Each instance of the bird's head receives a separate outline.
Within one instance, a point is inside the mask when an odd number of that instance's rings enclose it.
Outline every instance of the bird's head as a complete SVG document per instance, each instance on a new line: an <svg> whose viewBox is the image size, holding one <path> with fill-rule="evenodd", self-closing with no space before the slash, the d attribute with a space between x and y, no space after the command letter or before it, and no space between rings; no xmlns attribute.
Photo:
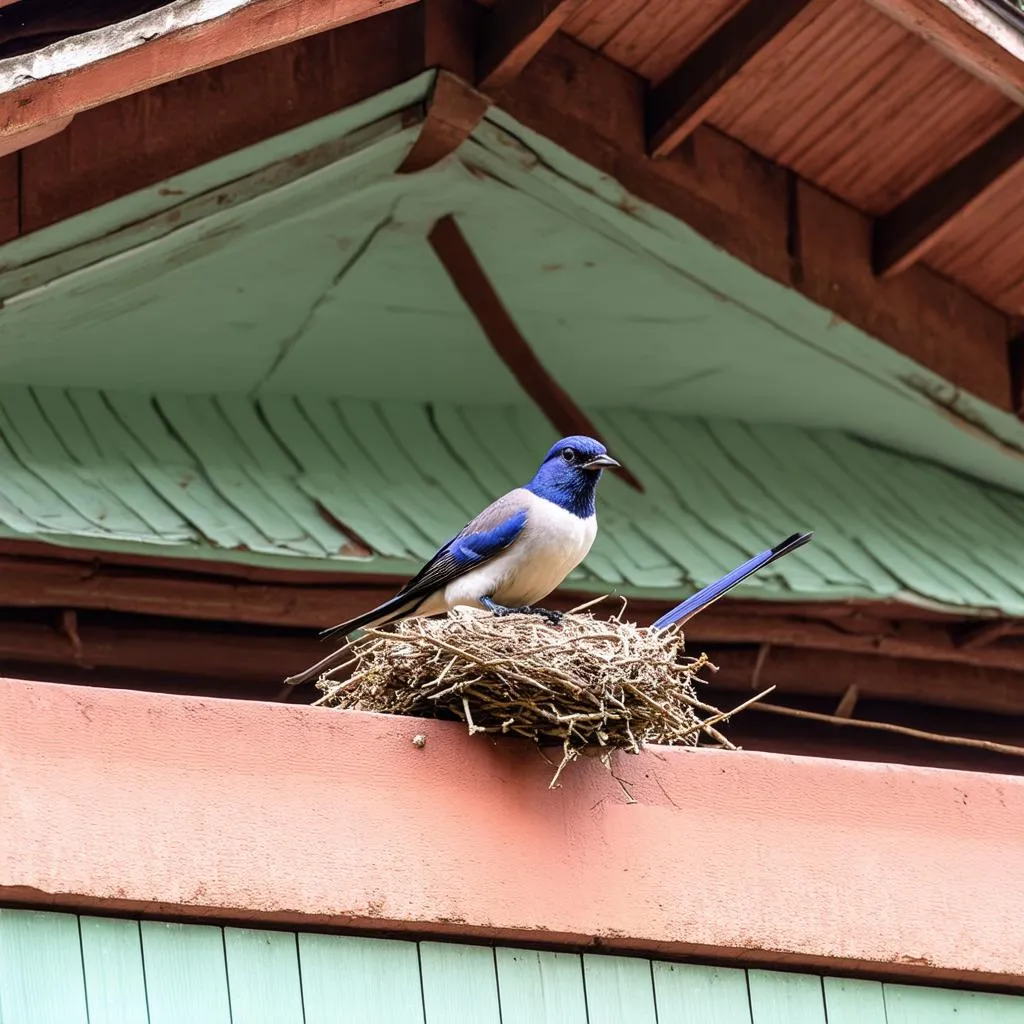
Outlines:
<svg viewBox="0 0 1024 1024"><path fill-rule="evenodd" d="M585 519L594 513L594 491L604 468L616 467L620 464L609 455L605 446L594 438L579 435L563 438L550 448L528 489Z"/></svg>

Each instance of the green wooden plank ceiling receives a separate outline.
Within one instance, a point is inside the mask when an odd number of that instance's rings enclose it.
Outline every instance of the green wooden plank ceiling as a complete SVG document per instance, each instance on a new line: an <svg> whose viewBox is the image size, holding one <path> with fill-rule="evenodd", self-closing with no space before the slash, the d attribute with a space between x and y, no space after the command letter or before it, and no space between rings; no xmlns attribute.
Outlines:
<svg viewBox="0 0 1024 1024"><path fill-rule="evenodd" d="M498 1024L789 1024L1023 1024L1024 997L751 969L708 967L595 954L562 953L447 943L406 941L145 921L113 921L54 912L0 909L0 1021L7 1024L155 1024L164 1020L200 1024Z"/></svg>
<svg viewBox="0 0 1024 1024"><path fill-rule="evenodd" d="M582 589L679 597L796 529L815 528L816 543L745 587L747 595L781 599L886 598L1023 614L1024 584L1016 541L1024 516L1024 426L975 402L968 413L1005 444L963 430L906 382L912 375L940 393L944 382L711 246L684 225L625 195L622 188L494 110L452 160L419 175L393 174L418 130L400 113L426 96L429 74L381 96L2 247L0 262L0 534L77 546L311 568L401 573L413 567L493 496L526 479L554 434L487 343L425 240L436 218L452 211L543 363L589 412L648 489L641 497L610 478L602 487L602 536L573 583Z"/></svg>
<svg viewBox="0 0 1024 1024"><path fill-rule="evenodd" d="M0 386L0 534L72 545L355 571L405 572L451 535L491 497L527 479L556 434L534 407L434 405L303 396L200 396L21 388ZM611 476L600 485L601 532L592 554L570 583L582 592L615 591L672 597L712 581L747 557L797 529L815 528L817 541L746 584L746 594L769 599L881 598L1024 614L1024 553L1017 542L1024 519L1024 498L835 431L678 417L658 411L597 410L596 422L647 488L642 496Z"/></svg>

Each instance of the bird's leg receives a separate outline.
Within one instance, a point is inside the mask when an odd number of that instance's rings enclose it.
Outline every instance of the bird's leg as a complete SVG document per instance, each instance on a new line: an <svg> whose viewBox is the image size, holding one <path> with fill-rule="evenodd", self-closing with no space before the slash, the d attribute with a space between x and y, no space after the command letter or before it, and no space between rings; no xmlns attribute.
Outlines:
<svg viewBox="0 0 1024 1024"><path fill-rule="evenodd" d="M510 607L497 604L491 597L486 596L479 599L484 608L490 611L496 616L503 616L511 614L532 614L540 616L553 625L558 625L563 617L563 613L547 609L528 606L522 606Z"/></svg>
<svg viewBox="0 0 1024 1024"><path fill-rule="evenodd" d="M537 607L526 607L521 610L525 613L534 614L539 616L552 625L559 625L564 617L564 613L558 611Z"/></svg>

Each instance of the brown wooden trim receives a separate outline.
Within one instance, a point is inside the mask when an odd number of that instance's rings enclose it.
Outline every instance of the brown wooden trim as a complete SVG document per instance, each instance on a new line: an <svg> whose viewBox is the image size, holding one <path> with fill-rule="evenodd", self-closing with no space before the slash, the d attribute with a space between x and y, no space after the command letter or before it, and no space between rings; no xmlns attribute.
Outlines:
<svg viewBox="0 0 1024 1024"><path fill-rule="evenodd" d="M982 9L981 5L960 0L868 0L872 5L933 46L951 60L998 90L1019 105L1024 105L1024 44L1016 30ZM986 24L993 32L992 36L982 31L955 9L974 10L979 24Z"/></svg>
<svg viewBox="0 0 1024 1024"><path fill-rule="evenodd" d="M579 4L579 0L499 0L486 16L477 56L477 75L480 86L491 91L499 90L509 85L555 34Z"/></svg>
<svg viewBox="0 0 1024 1024"><path fill-rule="evenodd" d="M461 78L443 69L438 69L425 120L415 143L396 173L414 173L431 167L457 150L482 120L490 104L490 99L476 90Z"/></svg>
<svg viewBox="0 0 1024 1024"><path fill-rule="evenodd" d="M291 585L274 580L252 581L164 567L8 556L0 558L0 660L5 664L76 665L242 682L278 688L281 679L327 651L313 631L382 603L397 590L397 580L354 583L328 577L320 584ZM1008 634L1024 629L1020 621L999 624L1007 635L981 646L960 643L966 627L962 621L908 621L885 617L885 606L807 604L785 608L748 601L723 602L694 619L686 633L690 652L707 651L721 670L709 679L734 691L777 683L782 693L838 698L853 684L863 699L877 698L1008 714L1024 713L1024 643ZM665 610L663 601L630 601L629 615L646 624ZM546 603L566 611L586 598L562 591ZM67 625L68 611L76 612L73 631Z"/></svg>
<svg viewBox="0 0 1024 1024"><path fill-rule="evenodd" d="M459 293L498 355L551 423L564 435L582 434L600 439L600 432L545 368L519 330L452 215L440 219L431 230L428 240ZM638 491L643 491L643 486L624 464L613 471Z"/></svg>
<svg viewBox="0 0 1024 1024"><path fill-rule="evenodd" d="M22 152L22 233L32 232L374 96L423 72L419 7L406 7L301 40L110 102L78 115L66 130Z"/></svg>
<svg viewBox="0 0 1024 1024"><path fill-rule="evenodd" d="M872 219L706 125L697 129L675 155L662 160L646 159L643 126L644 82L611 62L559 34L501 96L501 106L521 122L616 179L635 196L677 216L720 247L969 392L1005 410L1010 388L1006 351L1011 319L963 288L918 265L888 282L875 277L871 262Z"/></svg>
<svg viewBox="0 0 1024 1024"><path fill-rule="evenodd" d="M406 5L413 0L304 0L299 5L289 0L253 0L245 6L208 22L168 32L103 60L96 60L61 75L58 83L49 78L33 80L0 96L0 134L14 134L39 124L83 112L101 104L186 76Z"/></svg>
<svg viewBox="0 0 1024 1024"><path fill-rule="evenodd" d="M11 134L0 134L0 158L38 143L64 130L72 121L74 115L69 115L35 125L22 131Z"/></svg>
<svg viewBox="0 0 1024 1024"><path fill-rule="evenodd" d="M873 245L873 262L876 273L884 277L899 273L921 259L995 187L1024 159L1024 115L1020 115L980 146L875 222Z"/></svg>
<svg viewBox="0 0 1024 1024"><path fill-rule="evenodd" d="M1015 335L1008 344L1008 359L1010 383L1010 409L1019 418L1024 419L1024 332Z"/></svg>
<svg viewBox="0 0 1024 1024"><path fill-rule="evenodd" d="M1015 620L996 620L990 622L968 626L955 632L954 641L959 650L977 650L981 648L990 646L993 642L1004 637L1021 633L1021 623Z"/></svg>
<svg viewBox="0 0 1024 1024"><path fill-rule="evenodd" d="M647 121L650 138L649 148L653 157L664 157L674 151L710 113L718 96L763 49L779 36L808 5L809 0L748 0L743 6L705 41L663 82L652 90L648 103Z"/></svg>

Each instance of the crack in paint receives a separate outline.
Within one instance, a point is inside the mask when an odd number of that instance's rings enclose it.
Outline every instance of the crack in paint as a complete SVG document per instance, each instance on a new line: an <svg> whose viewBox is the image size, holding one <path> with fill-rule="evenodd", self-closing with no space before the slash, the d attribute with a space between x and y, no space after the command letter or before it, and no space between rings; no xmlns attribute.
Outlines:
<svg viewBox="0 0 1024 1024"><path fill-rule="evenodd" d="M398 197L391 205L387 213L371 230L345 261L313 303L297 329L280 344L279 349L270 366L249 392L249 398L255 398L265 388L286 359L296 347L311 325L318 311L329 299L332 293L367 252L379 235L394 223L395 212L402 197Z"/></svg>

